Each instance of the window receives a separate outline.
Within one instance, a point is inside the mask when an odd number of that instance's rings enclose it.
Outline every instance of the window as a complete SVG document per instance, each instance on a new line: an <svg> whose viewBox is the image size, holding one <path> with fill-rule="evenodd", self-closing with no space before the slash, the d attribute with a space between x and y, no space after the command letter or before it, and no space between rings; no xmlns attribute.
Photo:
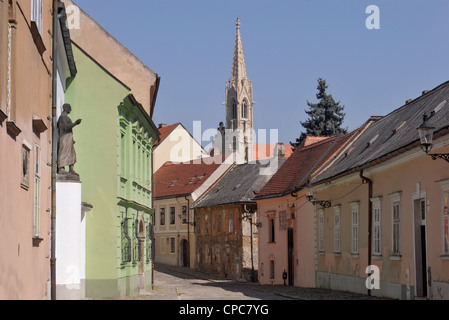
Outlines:
<svg viewBox="0 0 449 320"><path fill-rule="evenodd" d="M359 202L355 202L351 204L352 227L351 230L352 230L351 235L351 253L357 255L359 252Z"/></svg>
<svg viewBox="0 0 449 320"><path fill-rule="evenodd" d="M233 213L229 213L228 216L228 232L230 233L234 233L234 215Z"/></svg>
<svg viewBox="0 0 449 320"><path fill-rule="evenodd" d="M187 206L182 206L182 224L187 224Z"/></svg>
<svg viewBox="0 0 449 320"><path fill-rule="evenodd" d="M273 280L275 279L275 262L276 261L272 260L270 262L270 279Z"/></svg>
<svg viewBox="0 0 449 320"><path fill-rule="evenodd" d="M374 198L373 200L372 198L373 206L373 255L381 255L382 253L382 245L381 247L382 241L381 220L381 198Z"/></svg>
<svg viewBox="0 0 449 320"><path fill-rule="evenodd" d="M237 119L237 105L235 101L233 101L232 106L232 117L233 119Z"/></svg>
<svg viewBox="0 0 449 320"><path fill-rule="evenodd" d="M445 192L443 198L443 254L445 255L449 255L449 192Z"/></svg>
<svg viewBox="0 0 449 320"><path fill-rule="evenodd" d="M279 214L279 226L280 230L286 230L286 211L281 211Z"/></svg>
<svg viewBox="0 0 449 320"><path fill-rule="evenodd" d="M268 242L273 243L275 242L275 220L272 216L272 218L269 218L269 238Z"/></svg>
<svg viewBox="0 0 449 320"><path fill-rule="evenodd" d="M174 225L176 221L176 214L175 216L176 212L176 208L174 207L170 207L170 225Z"/></svg>
<svg viewBox="0 0 449 320"><path fill-rule="evenodd" d="M32 148L25 145L22 145L22 181L21 185L24 189L28 190L30 183L30 149Z"/></svg>
<svg viewBox="0 0 449 320"><path fill-rule="evenodd" d="M449 179L441 182L442 190L442 255L445 256L449 256Z"/></svg>
<svg viewBox="0 0 449 320"><path fill-rule="evenodd" d="M217 218L217 233L221 233L222 229L222 217L221 213L218 213Z"/></svg>
<svg viewBox="0 0 449 320"><path fill-rule="evenodd" d="M248 108L247 103L248 102L244 101L242 107L242 117L243 119L247 119L248 117Z"/></svg>
<svg viewBox="0 0 449 320"><path fill-rule="evenodd" d="M340 206L336 206L338 207L334 207L334 253L340 253L341 251L341 229L340 210Z"/></svg>
<svg viewBox="0 0 449 320"><path fill-rule="evenodd" d="M175 238L170 238L170 251L171 253L175 253Z"/></svg>
<svg viewBox="0 0 449 320"><path fill-rule="evenodd" d="M393 202L393 225L392 232L393 230L392 239L392 251L393 255L400 255L401 251L400 234L400 225L401 221L400 212L400 204L399 202L395 202L394 204Z"/></svg>
<svg viewBox="0 0 449 320"><path fill-rule="evenodd" d="M324 231L325 233L324 222L325 224L324 216L324 212L323 210L319 210L318 214L319 232L319 250L320 252L324 252L325 250L325 236Z"/></svg>
<svg viewBox="0 0 449 320"><path fill-rule="evenodd" d="M198 235L201 235L202 230L201 229L201 217L197 217L197 231Z"/></svg>
<svg viewBox="0 0 449 320"><path fill-rule="evenodd" d="M42 7L42 0L31 0L31 20L35 22L39 31L39 32L42 36L43 25L42 12L43 5Z"/></svg>
<svg viewBox="0 0 449 320"><path fill-rule="evenodd" d="M41 157L41 148L37 145L35 146L34 169L34 211L34 225L33 229L35 238L39 237L40 231L39 233L40 227L40 183L41 171L40 167Z"/></svg>
<svg viewBox="0 0 449 320"><path fill-rule="evenodd" d="M209 216L206 215L205 218L205 234L208 235L209 233Z"/></svg>
<svg viewBox="0 0 449 320"><path fill-rule="evenodd" d="M165 226L166 221L165 214L165 208L160 208L160 224L161 226Z"/></svg>

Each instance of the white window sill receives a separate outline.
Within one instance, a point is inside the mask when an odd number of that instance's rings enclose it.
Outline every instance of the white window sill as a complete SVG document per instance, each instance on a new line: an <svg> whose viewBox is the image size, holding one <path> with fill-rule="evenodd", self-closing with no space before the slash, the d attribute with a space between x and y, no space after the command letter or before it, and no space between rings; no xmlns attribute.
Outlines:
<svg viewBox="0 0 449 320"><path fill-rule="evenodd" d="M390 260L395 261L401 261L402 259L402 255L390 255Z"/></svg>
<svg viewBox="0 0 449 320"><path fill-rule="evenodd" d="M374 260L382 260L382 255L373 255L370 257Z"/></svg>

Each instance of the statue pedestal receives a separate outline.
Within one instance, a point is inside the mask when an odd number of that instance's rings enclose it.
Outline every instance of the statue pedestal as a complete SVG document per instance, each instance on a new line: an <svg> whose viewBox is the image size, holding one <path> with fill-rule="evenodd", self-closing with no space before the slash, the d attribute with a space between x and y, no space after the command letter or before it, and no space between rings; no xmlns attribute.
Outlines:
<svg viewBox="0 0 449 320"><path fill-rule="evenodd" d="M56 289L57 300L80 300L85 298L85 217L82 208L81 192L82 186L80 182L74 181L65 181L56 183Z"/></svg>

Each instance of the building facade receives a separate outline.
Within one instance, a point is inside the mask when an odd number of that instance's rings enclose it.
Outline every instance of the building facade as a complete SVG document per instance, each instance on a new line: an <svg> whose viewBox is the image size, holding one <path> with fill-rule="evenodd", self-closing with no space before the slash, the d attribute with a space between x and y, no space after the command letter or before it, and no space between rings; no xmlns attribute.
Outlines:
<svg viewBox="0 0 449 320"><path fill-rule="evenodd" d="M399 299L448 299L449 272L447 255L448 251L448 163L441 159L433 160L421 150L417 128L421 125L425 113L431 117L435 133L432 154L444 154L449 151L447 105L449 87L447 82L402 106L375 122L333 166L313 179L315 197L328 200L333 204L328 208L316 207L316 283L317 287L351 291Z"/></svg>
<svg viewBox="0 0 449 320"><path fill-rule="evenodd" d="M59 94L53 91L53 82L57 77L54 68L67 68L67 75L72 76L75 69L69 70L66 48L53 53L53 33L59 46L66 42L70 48L70 42L60 32L65 26L58 20L55 31L53 27L53 8L64 17L64 8L58 8L58 2L47 0L12 0L0 2L0 161L2 168L0 172L0 209L3 221L0 225L2 258L0 262L0 268L4 271L0 277L0 299L50 299L50 260L52 248L51 240L52 190L52 147L54 146L52 124L53 117L52 108L53 102L52 98ZM53 66L51 57L59 58Z"/></svg>
<svg viewBox="0 0 449 320"><path fill-rule="evenodd" d="M287 285L301 287L315 287L315 252L313 243L315 218L313 214L313 206L308 200L305 186L313 173L328 163L340 149L353 139L355 132L346 135L317 140L309 137L298 148L256 196L255 200L258 207L260 227L259 232L259 282L264 285Z"/></svg>
<svg viewBox="0 0 449 320"><path fill-rule="evenodd" d="M91 204L94 208L86 217L86 298L113 298L130 295L143 288L150 290L152 286L152 231L153 203L152 168L153 144L158 138L158 131L145 109L136 100L128 87L113 76L102 66L79 47L75 45L74 52L79 72L70 84L66 94L66 102L71 104L73 108L72 117L84 121L75 134L77 157L76 171L80 175L82 183L82 201Z"/></svg>
<svg viewBox="0 0 449 320"><path fill-rule="evenodd" d="M169 125L161 123L158 128L160 132L160 140L156 142L154 150L154 172L158 171L166 162L174 162L179 163L186 162L208 156L207 153L198 141L196 141L189 131L180 123Z"/></svg>
<svg viewBox="0 0 449 320"><path fill-rule="evenodd" d="M154 223L155 245L155 262L170 265L194 268L196 243L195 230L196 221L192 207L194 203L199 197L216 183L227 171L231 166L230 164L220 163L221 157L214 158L204 158L186 163L174 163L168 162L157 171L154 177L155 181L155 219Z"/></svg>
<svg viewBox="0 0 449 320"><path fill-rule="evenodd" d="M253 199L256 192L260 191L271 176L262 174L263 165L252 163L238 165L233 165L232 169L211 189L194 204L196 224L196 240L195 269L205 272L219 275L229 279L249 281L257 281L258 261L258 213L256 203Z"/></svg>

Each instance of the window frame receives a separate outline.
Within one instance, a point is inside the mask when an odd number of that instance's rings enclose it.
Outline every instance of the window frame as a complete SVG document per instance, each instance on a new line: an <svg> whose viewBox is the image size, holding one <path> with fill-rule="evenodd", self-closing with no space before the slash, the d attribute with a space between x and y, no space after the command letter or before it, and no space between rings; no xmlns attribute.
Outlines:
<svg viewBox="0 0 449 320"><path fill-rule="evenodd" d="M34 199L33 222L33 234L35 238L39 238L40 234L40 209L41 204L40 200L41 192L41 149L39 145L35 144L34 161Z"/></svg>
<svg viewBox="0 0 449 320"><path fill-rule="evenodd" d="M159 208L160 226L165 226L166 224L166 209L165 207L161 207Z"/></svg>
<svg viewBox="0 0 449 320"><path fill-rule="evenodd" d="M229 212L228 215L228 232L230 233L234 233L234 214L233 212Z"/></svg>
<svg viewBox="0 0 449 320"><path fill-rule="evenodd" d="M391 257L400 257L402 252L402 240L401 242L402 234L402 213L401 192L396 192L389 195L391 202Z"/></svg>
<svg viewBox="0 0 449 320"><path fill-rule="evenodd" d="M360 241L360 204L357 200L357 202L353 202L350 204L351 210L351 254L353 255L357 255L359 254L360 244L359 239ZM356 219L353 218L356 217Z"/></svg>
<svg viewBox="0 0 449 320"><path fill-rule="evenodd" d="M371 200L373 205L372 210L372 234L372 256L382 256L382 201L382 197L377 197L372 199Z"/></svg>
<svg viewBox="0 0 449 320"><path fill-rule="evenodd" d="M324 211L323 209L319 209L317 212L318 220L318 249L320 253L324 253L325 251L325 222Z"/></svg>
<svg viewBox="0 0 449 320"><path fill-rule="evenodd" d="M43 0L31 0L31 15L30 19L35 22L39 32L42 37L43 31Z"/></svg>
<svg viewBox="0 0 449 320"><path fill-rule="evenodd" d="M187 210L188 210L186 205L184 205L184 207L183 205L181 209L182 223L184 225L186 225L188 221L187 220L187 215L188 217Z"/></svg>
<svg viewBox="0 0 449 320"><path fill-rule="evenodd" d="M176 207L174 206L170 206L170 211L169 216L170 214L169 219L170 223L169 223L171 226L176 225Z"/></svg>
<svg viewBox="0 0 449 320"><path fill-rule="evenodd" d="M337 254L341 254L341 207L340 205L333 207L334 227L334 253Z"/></svg>
<svg viewBox="0 0 449 320"><path fill-rule="evenodd" d="M447 180L440 181L442 202L441 207L441 247L441 257L447 260L449 257L449 179L445 179Z"/></svg>

